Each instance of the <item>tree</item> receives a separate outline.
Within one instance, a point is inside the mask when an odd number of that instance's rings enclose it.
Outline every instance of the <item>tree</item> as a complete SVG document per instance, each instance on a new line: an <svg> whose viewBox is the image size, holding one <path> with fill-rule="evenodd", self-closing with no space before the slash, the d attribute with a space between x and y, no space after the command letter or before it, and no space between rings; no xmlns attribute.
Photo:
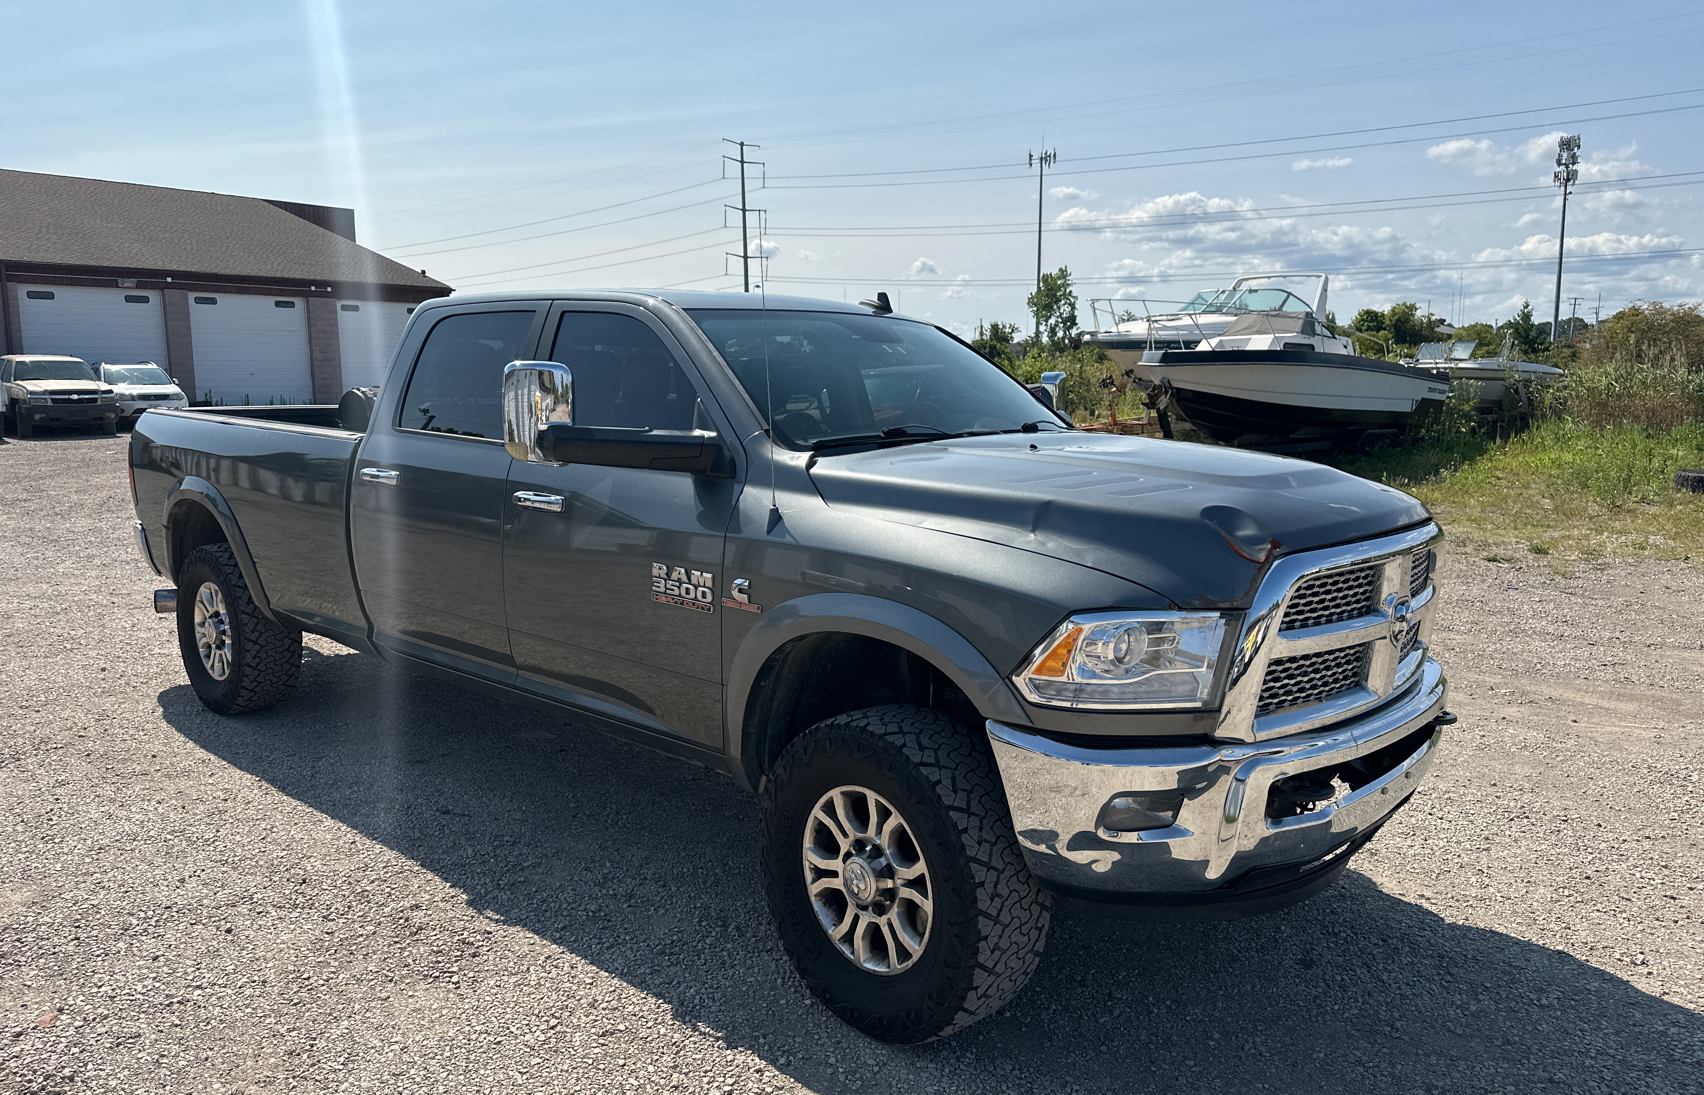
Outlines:
<svg viewBox="0 0 1704 1095"><path fill-rule="evenodd" d="M1386 328L1391 332L1393 343L1404 346L1416 347L1423 343L1436 340L1436 318L1429 314L1422 316L1419 312L1419 304L1412 302L1400 302L1392 305L1385 314Z"/></svg>
<svg viewBox="0 0 1704 1095"><path fill-rule="evenodd" d="M1016 360L1010 345L1019 337L1019 324L994 321L988 324L985 333L972 340L971 346L1009 372L1014 370Z"/></svg>
<svg viewBox="0 0 1704 1095"><path fill-rule="evenodd" d="M1535 321L1530 302L1523 300L1522 306L1513 318L1497 328L1507 343L1508 355L1523 360L1531 360L1549 350L1551 341L1548 334L1547 324L1542 325Z"/></svg>
<svg viewBox="0 0 1704 1095"><path fill-rule="evenodd" d="M1356 313L1350 325L1354 330L1369 332L1381 332L1386 330L1384 313L1376 309L1368 308L1363 308Z"/></svg>
<svg viewBox="0 0 1704 1095"><path fill-rule="evenodd" d="M1027 297L1027 305L1033 316L1040 343L1050 353L1060 353L1067 349L1078 330L1077 297L1072 288L1070 271L1062 266L1057 272L1042 275L1039 289Z"/></svg>

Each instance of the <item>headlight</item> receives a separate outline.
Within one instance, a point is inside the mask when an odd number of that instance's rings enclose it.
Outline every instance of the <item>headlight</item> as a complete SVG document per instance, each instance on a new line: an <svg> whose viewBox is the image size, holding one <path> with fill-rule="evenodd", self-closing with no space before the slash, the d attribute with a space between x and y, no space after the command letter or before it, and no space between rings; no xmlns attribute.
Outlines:
<svg viewBox="0 0 1704 1095"><path fill-rule="evenodd" d="M1082 709L1199 708L1210 703L1216 663L1224 634L1224 619L1219 613L1109 612L1076 615L1064 622L1037 648L1013 679L1025 696L1040 705Z"/></svg>
<svg viewBox="0 0 1704 1095"><path fill-rule="evenodd" d="M34 404L51 404L53 398L51 395L39 394L33 394L29 396L29 403Z"/></svg>

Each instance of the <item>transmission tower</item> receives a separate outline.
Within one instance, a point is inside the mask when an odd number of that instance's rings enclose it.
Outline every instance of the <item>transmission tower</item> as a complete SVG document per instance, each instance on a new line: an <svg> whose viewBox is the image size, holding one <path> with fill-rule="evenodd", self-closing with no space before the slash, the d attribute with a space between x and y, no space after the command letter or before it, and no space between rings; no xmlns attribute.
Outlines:
<svg viewBox="0 0 1704 1095"><path fill-rule="evenodd" d="M1563 256L1565 240L1567 203L1570 187L1579 179L1578 167L1581 139L1579 135L1565 135L1559 139L1553 183L1562 188L1562 205L1559 238L1555 301L1553 313L1552 336L1553 341L1559 340L1560 305L1562 286Z"/></svg>
<svg viewBox="0 0 1704 1095"><path fill-rule="evenodd" d="M759 145L724 138L724 143L736 144L740 153L736 156L723 155L724 162L738 163L741 189L739 206L728 205L724 208L738 211L741 216L741 251L738 256L742 261L743 288L748 294L751 290L749 263L751 246L748 217L753 212L763 214L766 210L749 208L747 193L747 165L764 167L763 179L766 185L766 166L763 161L751 161L746 158L747 149L761 149Z"/></svg>

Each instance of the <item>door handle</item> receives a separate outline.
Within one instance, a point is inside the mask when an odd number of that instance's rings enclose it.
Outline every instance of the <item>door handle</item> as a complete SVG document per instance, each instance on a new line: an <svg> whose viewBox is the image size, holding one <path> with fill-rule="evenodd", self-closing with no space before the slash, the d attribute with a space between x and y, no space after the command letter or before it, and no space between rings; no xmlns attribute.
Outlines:
<svg viewBox="0 0 1704 1095"><path fill-rule="evenodd" d="M362 468L359 474L363 480L371 482L395 486L398 482L401 474L397 471L378 468Z"/></svg>
<svg viewBox="0 0 1704 1095"><path fill-rule="evenodd" d="M514 492L513 497L519 507L557 513L563 512L565 496L523 491Z"/></svg>

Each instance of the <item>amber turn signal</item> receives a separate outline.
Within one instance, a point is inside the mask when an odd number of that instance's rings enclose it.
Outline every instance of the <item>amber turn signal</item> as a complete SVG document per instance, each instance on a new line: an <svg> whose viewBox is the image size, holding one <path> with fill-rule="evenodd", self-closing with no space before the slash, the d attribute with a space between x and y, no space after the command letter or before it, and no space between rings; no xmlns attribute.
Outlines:
<svg viewBox="0 0 1704 1095"><path fill-rule="evenodd" d="M1042 658L1038 660L1030 671L1031 676L1050 678L1065 678L1071 656L1083 629L1077 626L1065 634Z"/></svg>

